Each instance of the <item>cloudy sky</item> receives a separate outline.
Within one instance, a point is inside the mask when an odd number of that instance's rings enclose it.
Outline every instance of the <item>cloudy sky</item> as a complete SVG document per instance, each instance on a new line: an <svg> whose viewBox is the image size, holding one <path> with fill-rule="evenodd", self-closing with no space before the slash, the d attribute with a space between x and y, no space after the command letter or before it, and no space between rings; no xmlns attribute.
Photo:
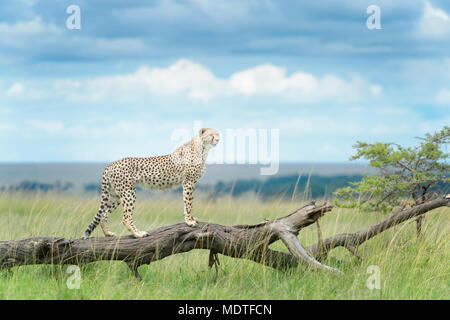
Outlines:
<svg viewBox="0 0 450 320"><path fill-rule="evenodd" d="M148 156L168 153L175 147L174 132L181 129L192 131L195 121L224 132L228 129L279 129L279 156L281 161L346 161L353 154L352 145L357 141L394 141L406 144L416 143L415 137L450 124L450 2L435 0L286 1L264 0L184 0L139 1L135 0L78 1L1 0L0 8L0 162L25 162L110 161L126 156ZM381 12L381 29L369 30L366 25L368 5L378 5ZM77 4L81 10L81 29L68 29L66 8Z"/></svg>

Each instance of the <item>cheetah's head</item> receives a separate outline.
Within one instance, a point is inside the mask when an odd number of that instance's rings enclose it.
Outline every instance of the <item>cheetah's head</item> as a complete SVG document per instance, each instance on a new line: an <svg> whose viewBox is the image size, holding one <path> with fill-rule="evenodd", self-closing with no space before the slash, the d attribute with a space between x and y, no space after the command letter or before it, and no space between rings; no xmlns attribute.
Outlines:
<svg viewBox="0 0 450 320"><path fill-rule="evenodd" d="M199 136L201 139L204 146L211 146L213 147L217 145L219 141L219 135L218 131L213 129L207 128L203 128L199 130Z"/></svg>

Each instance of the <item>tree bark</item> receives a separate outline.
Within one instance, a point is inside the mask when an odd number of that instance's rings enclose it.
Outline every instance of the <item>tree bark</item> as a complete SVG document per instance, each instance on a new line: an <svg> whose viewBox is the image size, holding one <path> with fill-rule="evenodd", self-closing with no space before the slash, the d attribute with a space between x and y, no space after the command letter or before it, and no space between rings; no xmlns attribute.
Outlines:
<svg viewBox="0 0 450 320"><path fill-rule="evenodd" d="M288 268L302 264L314 270L322 270L342 274L339 270L319 263L334 248L342 245L358 256L357 247L362 243L391 227L411 218L416 217L428 211L441 206L450 206L450 194L448 196L432 200L407 210L402 208L381 222L362 231L351 234L341 234L326 239L308 248L304 248L297 237L300 230L318 221L324 213L332 210L332 206L325 203L317 206L314 201L286 216L270 221L266 221L253 225L243 225L227 226L211 223L200 222L194 227L189 227L184 222L151 230L148 237L137 239L132 236L70 239L54 237L35 237L16 240L0 241L0 268L8 269L14 266L36 264L75 264L79 265L102 260L116 260L125 262L137 278L140 278L138 267L177 253L187 252L194 249L210 249L209 266L216 265L216 277L219 253L230 257L248 259L275 268ZM280 239L286 246L290 253L268 249L269 245Z"/></svg>
<svg viewBox="0 0 450 320"><path fill-rule="evenodd" d="M360 259L360 256L357 249L359 245L390 228L412 218L416 218L424 217L425 213L436 208L445 206L450 207L450 194L445 196L435 198L405 210L405 205L400 206L395 212L380 222L364 230L349 234L341 234L330 237L323 241L323 244L316 244L309 248L310 252L316 259L321 260L326 257L330 250L340 246L345 247L356 256Z"/></svg>

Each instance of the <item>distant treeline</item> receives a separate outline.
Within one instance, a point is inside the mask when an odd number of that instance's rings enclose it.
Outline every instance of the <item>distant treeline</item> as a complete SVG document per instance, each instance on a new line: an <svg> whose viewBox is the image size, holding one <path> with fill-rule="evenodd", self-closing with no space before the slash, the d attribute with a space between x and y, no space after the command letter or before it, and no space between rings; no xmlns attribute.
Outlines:
<svg viewBox="0 0 450 320"><path fill-rule="evenodd" d="M270 178L264 181L254 180L238 180L233 183L226 183L220 182L215 185L214 190L215 194L231 194L234 196L239 196L248 192L254 192L264 199L286 197L291 198L295 192L295 196L303 195L307 198L316 198L330 196L336 189L347 186L353 181L360 181L363 176L359 175L318 176L316 175L309 176L288 175L290 176L274 177Z"/></svg>
<svg viewBox="0 0 450 320"><path fill-rule="evenodd" d="M16 191L35 192L40 191L38 192L58 191L60 192L69 190L73 188L73 184L69 182L64 183L64 184L59 181L52 183L43 183L35 181L23 181L19 184L14 186L0 187L0 191Z"/></svg>
<svg viewBox="0 0 450 320"><path fill-rule="evenodd" d="M364 177L361 175L346 175L324 176L313 175L309 177L306 175L301 176L295 175L290 175L286 176L275 176L263 181L255 179L240 179L233 182L218 182L212 185L206 185L199 183L195 188L210 196L223 195L230 195L234 197L238 197L248 193L255 193L262 199L278 198L282 197L291 198L294 193L296 197L313 198L330 197L335 190L342 187L349 186L351 182L359 181ZM69 182L62 183L58 181L54 183L42 183L35 181L24 181L17 185L5 187L0 187L0 191L48 192L53 191L62 192L74 189L74 185ZM101 183L90 183L84 184L82 190L87 193L101 193ZM446 193L450 188L449 183L439 183L436 189L444 190ZM181 193L183 188L179 187L170 191L174 193ZM142 190L139 186L136 190Z"/></svg>
<svg viewBox="0 0 450 320"><path fill-rule="evenodd" d="M314 175L310 177L306 176L290 175L289 176L273 177L263 181L255 179L240 179L234 182L224 182L220 181L213 185L203 185L199 183L196 189L215 195L230 195L237 197L247 193L256 193L260 198L267 199L273 197L292 197L294 190L296 195L302 194L308 197L319 197L330 196L337 188L348 186L349 182L362 180L363 175L355 175L321 176ZM101 189L101 184L92 183L83 185L86 192L96 192L100 193ZM177 193L182 193L182 188L180 187L171 191Z"/></svg>
<svg viewBox="0 0 450 320"><path fill-rule="evenodd" d="M255 179L240 179L234 182L218 182L212 185L202 185L200 182L196 188L211 195L230 195L234 197L238 197L248 193L255 193L261 198L265 199L273 197L292 197L294 190L296 195L301 194L312 198L328 196L338 188L348 186L350 181L361 181L362 175L343 175L326 177L322 176L303 176L291 175L289 176L273 177L263 181ZM61 192L73 190L74 186L71 182L62 183L58 181L54 183L43 183L36 181L24 181L17 185L5 187L1 187L0 191L44 192L55 191ZM83 191L87 193L101 193L101 183L90 183L83 185ZM179 187L170 191L176 193L181 193L183 188ZM137 190L142 190L138 186Z"/></svg>

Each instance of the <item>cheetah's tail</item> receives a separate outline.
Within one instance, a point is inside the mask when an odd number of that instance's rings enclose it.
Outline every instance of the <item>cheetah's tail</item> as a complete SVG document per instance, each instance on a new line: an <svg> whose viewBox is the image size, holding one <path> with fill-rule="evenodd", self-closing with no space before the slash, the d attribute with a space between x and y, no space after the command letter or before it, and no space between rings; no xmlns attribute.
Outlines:
<svg viewBox="0 0 450 320"><path fill-rule="evenodd" d="M102 212L102 210L99 210L99 211L95 216L93 220L88 226L85 231L84 235L84 239L90 238L89 237L92 232L98 225L99 224Z"/></svg>
<svg viewBox="0 0 450 320"><path fill-rule="evenodd" d="M97 227L101 220L101 218L103 214L103 209L104 209L103 205L101 205L97 213L94 217L93 220L88 226L85 231L84 235L84 239L87 239L95 228ZM102 179L102 192L103 194L103 190L109 186L108 167L107 167L104 172Z"/></svg>

